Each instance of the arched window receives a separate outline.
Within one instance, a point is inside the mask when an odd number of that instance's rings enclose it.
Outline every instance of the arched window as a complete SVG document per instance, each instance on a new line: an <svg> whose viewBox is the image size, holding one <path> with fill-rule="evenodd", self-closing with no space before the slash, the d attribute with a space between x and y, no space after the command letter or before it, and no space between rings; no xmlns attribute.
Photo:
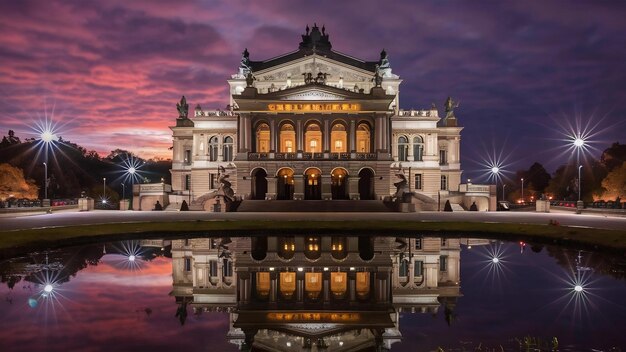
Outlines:
<svg viewBox="0 0 626 352"><path fill-rule="evenodd" d="M403 136L398 137L398 161L407 161L408 153L408 141L407 137Z"/></svg>
<svg viewBox="0 0 626 352"><path fill-rule="evenodd" d="M284 123L280 129L280 153L292 153L296 151L294 146L295 144L295 140L296 136L294 126L290 123Z"/></svg>
<svg viewBox="0 0 626 352"><path fill-rule="evenodd" d="M332 148L331 152L338 153L345 153L347 150L347 134L346 129L344 125L339 123L337 123L332 126L331 133L331 148Z"/></svg>
<svg viewBox="0 0 626 352"><path fill-rule="evenodd" d="M269 152L270 148L270 130L269 125L265 123L262 123L257 126L256 133L256 152L261 153L265 153Z"/></svg>
<svg viewBox="0 0 626 352"><path fill-rule="evenodd" d="M414 161L422 161L423 159L424 145L424 141L422 137L421 136L417 136L413 138L413 149Z"/></svg>
<svg viewBox="0 0 626 352"><path fill-rule="evenodd" d="M233 139L231 136L227 136L224 138L223 151L224 161L232 161L233 159Z"/></svg>
<svg viewBox="0 0 626 352"><path fill-rule="evenodd" d="M370 153L370 128L366 123L362 123L357 126L356 135L356 151L360 153Z"/></svg>
<svg viewBox="0 0 626 352"><path fill-rule="evenodd" d="M316 123L312 123L306 127L305 136L305 152L316 153L322 152L322 134L321 130L320 125Z"/></svg>
<svg viewBox="0 0 626 352"><path fill-rule="evenodd" d="M441 177L441 190L447 190L448 188L447 176L443 175Z"/></svg>
<svg viewBox="0 0 626 352"><path fill-rule="evenodd" d="M209 139L209 153L210 161L217 161L218 159L218 146L219 142L217 136L214 136Z"/></svg>

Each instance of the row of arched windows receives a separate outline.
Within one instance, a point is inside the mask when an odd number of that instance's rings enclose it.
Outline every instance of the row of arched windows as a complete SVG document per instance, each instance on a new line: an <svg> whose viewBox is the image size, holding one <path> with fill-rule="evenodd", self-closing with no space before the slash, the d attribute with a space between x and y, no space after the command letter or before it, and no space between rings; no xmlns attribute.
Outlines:
<svg viewBox="0 0 626 352"><path fill-rule="evenodd" d="M222 140L223 161L232 161L234 156L234 140L232 136L225 136ZM219 155L220 139L216 136L211 136L208 140L208 149L206 153L209 157L209 161L218 161ZM204 142L200 142L200 152L204 154Z"/></svg>
<svg viewBox="0 0 626 352"><path fill-rule="evenodd" d="M413 161L422 161L424 152L424 141L423 137L419 136L415 136L412 141L412 143L409 143L409 138L405 136L400 136L397 143L398 149L398 161L408 161L409 152L409 148L412 148L413 156Z"/></svg>
<svg viewBox="0 0 626 352"><path fill-rule="evenodd" d="M317 153L324 152L324 138L330 138L330 152L337 153L343 153L348 152L348 132L345 124L337 122L333 124L330 132L330 136L324 136L320 123L314 122L307 124L304 130L304 145L299 147L298 144L296 130L294 126L291 122L286 122L281 125L278 134L278 152L283 153L293 153L299 150L311 153ZM255 135L256 139L255 148L255 152L266 153L272 149L271 142L271 131L269 126L266 122L262 122L257 125ZM371 133L370 126L366 123L362 122L357 125L355 140L356 145L352 148L358 152L367 153L371 152L370 148L371 144Z"/></svg>

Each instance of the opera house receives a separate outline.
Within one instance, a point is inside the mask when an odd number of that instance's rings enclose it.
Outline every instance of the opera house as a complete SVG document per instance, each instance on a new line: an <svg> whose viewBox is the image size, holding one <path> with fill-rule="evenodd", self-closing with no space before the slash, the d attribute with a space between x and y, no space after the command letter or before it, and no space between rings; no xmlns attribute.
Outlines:
<svg viewBox="0 0 626 352"><path fill-rule="evenodd" d="M475 202L480 210L491 210L488 186L461 184L460 143L462 127L458 124L454 110L458 105L449 97L445 102L441 116L435 103L422 110L400 110L401 77L393 72L391 61L385 49L372 61L362 60L333 50L327 30L315 26L307 27L297 50L270 59L255 61L247 48L243 53L239 66L229 80L229 101L226 110L205 110L198 103L191 112L185 97L178 104L178 118L172 127L173 139L172 192L179 197L170 197L170 202L178 205L184 199L201 209L213 211L214 198L226 174L235 198L245 201L303 200L365 200L388 201L398 190L393 184L404 178L417 210L441 210L444 201L467 208Z"/></svg>

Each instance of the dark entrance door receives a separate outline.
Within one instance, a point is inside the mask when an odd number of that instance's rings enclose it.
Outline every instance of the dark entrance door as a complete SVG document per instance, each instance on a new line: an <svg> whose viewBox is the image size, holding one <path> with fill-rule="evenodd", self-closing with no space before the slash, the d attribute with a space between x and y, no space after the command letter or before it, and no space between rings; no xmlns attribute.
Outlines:
<svg viewBox="0 0 626 352"><path fill-rule="evenodd" d="M318 169L308 169L305 174L305 200L321 200L321 171Z"/></svg>
<svg viewBox="0 0 626 352"><path fill-rule="evenodd" d="M251 181L252 185L252 199L257 200L264 200L267 192L267 174L264 169L257 169L253 172Z"/></svg>
<svg viewBox="0 0 626 352"><path fill-rule="evenodd" d="M277 200L289 200L293 199L294 187L294 181L293 170L286 168L279 170L278 174L277 183Z"/></svg>
<svg viewBox="0 0 626 352"><path fill-rule="evenodd" d="M347 177L348 175L346 170L342 168L338 168L332 171L331 178L331 191L332 199L335 200L348 199L347 188L346 190Z"/></svg>
<svg viewBox="0 0 626 352"><path fill-rule="evenodd" d="M359 180L358 185L360 197L361 200L374 200L374 174L372 170L368 168L363 168L359 173Z"/></svg>

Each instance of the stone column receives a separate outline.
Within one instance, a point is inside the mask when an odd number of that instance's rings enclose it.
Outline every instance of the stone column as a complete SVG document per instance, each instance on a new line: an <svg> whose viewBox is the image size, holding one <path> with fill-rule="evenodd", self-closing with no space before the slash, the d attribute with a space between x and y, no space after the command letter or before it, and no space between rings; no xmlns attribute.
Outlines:
<svg viewBox="0 0 626 352"><path fill-rule="evenodd" d="M304 136L303 123L301 119L296 120L296 136L297 142L296 149L298 153L302 153L305 149L304 144Z"/></svg>
<svg viewBox="0 0 626 352"><path fill-rule="evenodd" d="M301 175L294 175L294 194L293 196L294 200L303 200L304 198L304 188L305 176Z"/></svg>
<svg viewBox="0 0 626 352"><path fill-rule="evenodd" d="M349 151L352 153L356 153L356 122L353 118L351 121L350 119L349 132Z"/></svg>
<svg viewBox="0 0 626 352"><path fill-rule="evenodd" d="M331 175L322 174L320 178L321 183L321 194L322 200L331 200L332 196L331 189Z"/></svg>
<svg viewBox="0 0 626 352"><path fill-rule="evenodd" d="M267 188L266 199L271 200L277 199L276 198L277 193L276 190L276 178L273 176L269 176L269 174L266 178L267 184Z"/></svg>
<svg viewBox="0 0 626 352"><path fill-rule="evenodd" d="M322 291L323 297L323 303L326 304L330 303L330 273L329 271L325 271L322 276L323 278L323 293Z"/></svg>
<svg viewBox="0 0 626 352"><path fill-rule="evenodd" d="M273 153L278 151L277 146L277 128L275 119L271 119L270 124L270 153Z"/></svg>
<svg viewBox="0 0 626 352"><path fill-rule="evenodd" d="M348 276L348 282L349 300L351 304L356 302L356 272L350 271L347 276Z"/></svg>
<svg viewBox="0 0 626 352"><path fill-rule="evenodd" d="M277 281L277 273L273 272L270 272L270 290L269 299L270 303L276 303L277 297L278 284Z"/></svg>
<svg viewBox="0 0 626 352"><path fill-rule="evenodd" d="M302 303L304 299L304 272L296 272L296 299L298 303Z"/></svg>
<svg viewBox="0 0 626 352"><path fill-rule="evenodd" d="M323 150L322 152L326 153L330 152L330 126L329 128L330 123L328 119L324 119L322 128L323 128L322 134L323 142Z"/></svg>
<svg viewBox="0 0 626 352"><path fill-rule="evenodd" d="M360 177L355 175L355 176L350 175L348 178L348 189L349 199L354 200L360 200L360 195L358 186Z"/></svg>

